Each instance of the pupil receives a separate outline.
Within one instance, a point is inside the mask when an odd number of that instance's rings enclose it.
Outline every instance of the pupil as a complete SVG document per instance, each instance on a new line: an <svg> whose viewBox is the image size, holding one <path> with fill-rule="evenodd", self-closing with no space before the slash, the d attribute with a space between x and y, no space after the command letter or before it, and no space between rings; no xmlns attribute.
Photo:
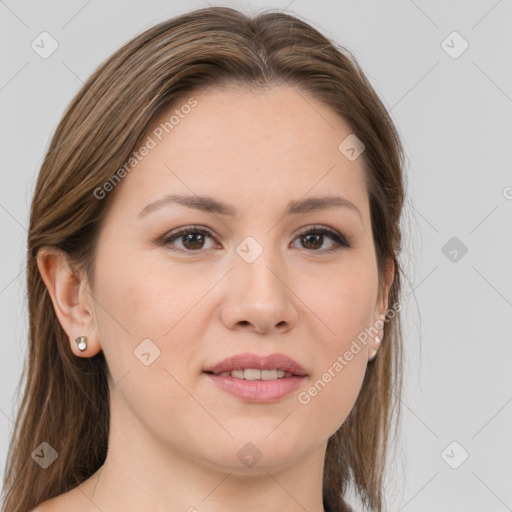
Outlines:
<svg viewBox="0 0 512 512"><path fill-rule="evenodd" d="M323 235L317 234L309 234L308 236L307 234L305 238L308 239L311 237L315 238L318 243ZM319 243L319 244L317 243L314 248L317 248L321 246L323 244ZM309 243L308 241L307 243Z"/></svg>
<svg viewBox="0 0 512 512"><path fill-rule="evenodd" d="M188 242L192 242L193 246L192 248L200 248L201 244L201 240L198 241L197 239L202 239L200 238L204 236L200 233L195 233L191 234L185 235L185 245L186 247ZM199 247L195 245L193 244L199 244Z"/></svg>

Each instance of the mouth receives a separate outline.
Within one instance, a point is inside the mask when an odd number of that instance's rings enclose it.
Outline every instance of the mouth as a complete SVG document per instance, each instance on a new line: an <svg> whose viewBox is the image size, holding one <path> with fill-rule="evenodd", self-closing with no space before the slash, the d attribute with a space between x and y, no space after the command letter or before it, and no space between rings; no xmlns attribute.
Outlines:
<svg viewBox="0 0 512 512"><path fill-rule="evenodd" d="M228 358L213 366L204 369L203 373L211 379L219 388L232 394L246 402L258 403L275 401L289 394L302 385L308 374L299 363L283 354L273 354L266 356L259 356L255 354L240 354Z"/></svg>
<svg viewBox="0 0 512 512"><path fill-rule="evenodd" d="M210 367L205 368L202 372L216 375L229 376L239 379L252 380L272 380L285 378L293 376L307 376L305 369L296 361L285 354L277 353L264 356L251 353L244 353L231 356Z"/></svg>
<svg viewBox="0 0 512 512"><path fill-rule="evenodd" d="M258 380L262 380L266 381L286 378L294 376L298 376L288 371L277 369L266 370L254 368L249 368L245 369L238 369L217 373L211 372L209 371L204 373L240 379L253 381Z"/></svg>

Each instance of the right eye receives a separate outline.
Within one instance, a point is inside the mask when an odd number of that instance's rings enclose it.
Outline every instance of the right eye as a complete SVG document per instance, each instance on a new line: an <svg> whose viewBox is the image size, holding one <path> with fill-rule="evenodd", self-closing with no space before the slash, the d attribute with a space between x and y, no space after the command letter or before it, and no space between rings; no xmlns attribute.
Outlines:
<svg viewBox="0 0 512 512"><path fill-rule="evenodd" d="M189 227L180 228L167 234L162 241L162 245L168 246L172 250L180 252L186 252L190 253L197 252L204 248L206 237L214 238L210 230L193 226ZM182 248L171 247L177 240L182 244Z"/></svg>

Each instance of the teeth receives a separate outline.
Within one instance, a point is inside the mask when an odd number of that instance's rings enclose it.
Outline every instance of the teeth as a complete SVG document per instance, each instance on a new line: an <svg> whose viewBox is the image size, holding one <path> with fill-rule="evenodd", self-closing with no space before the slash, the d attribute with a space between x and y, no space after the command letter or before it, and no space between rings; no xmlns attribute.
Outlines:
<svg viewBox="0 0 512 512"><path fill-rule="evenodd" d="M262 375L262 371L258 369L247 369L243 370L243 375L246 381L247 380L260 380L263 378Z"/></svg>
<svg viewBox="0 0 512 512"><path fill-rule="evenodd" d="M244 370L234 370L229 374L233 377L241 379L244 379Z"/></svg>
<svg viewBox="0 0 512 512"><path fill-rule="evenodd" d="M278 370L276 369L274 370L261 370L261 379L264 380L274 380L278 378Z"/></svg>
<svg viewBox="0 0 512 512"><path fill-rule="evenodd" d="M286 376L291 376L291 374L283 370L273 369L269 370L251 369L247 369L241 370L233 370L230 372L223 372L218 375L225 376L230 376L234 378L249 380L273 380L283 378Z"/></svg>

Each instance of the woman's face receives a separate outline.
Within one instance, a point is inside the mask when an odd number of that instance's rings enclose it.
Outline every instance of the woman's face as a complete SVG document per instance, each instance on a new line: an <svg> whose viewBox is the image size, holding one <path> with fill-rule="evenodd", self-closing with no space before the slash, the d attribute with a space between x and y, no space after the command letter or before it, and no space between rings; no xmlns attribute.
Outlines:
<svg viewBox="0 0 512 512"><path fill-rule="evenodd" d="M213 467L244 472L283 467L325 446L328 438L341 426L356 401L374 344L357 342L357 337L374 325L388 305L380 296L362 158L349 159L338 147L351 132L346 123L307 94L282 85L267 92L236 89L203 91L184 98L154 124L144 141L146 148L134 156L138 162L117 186L99 238L93 287L95 332L108 363L114 387L111 406L114 422L135 438ZM271 380L247 381L234 376L212 377L204 371L229 357L249 353L261 357L281 353L299 363L306 375L278 380L273 372L243 374ZM312 198L343 198L325 205ZM249 458L259 459L253 470ZM187 227L189 235L175 233ZM235 386L239 394L225 390ZM257 361L244 367L257 368ZM170 195L183 198L173 202Z"/></svg>

